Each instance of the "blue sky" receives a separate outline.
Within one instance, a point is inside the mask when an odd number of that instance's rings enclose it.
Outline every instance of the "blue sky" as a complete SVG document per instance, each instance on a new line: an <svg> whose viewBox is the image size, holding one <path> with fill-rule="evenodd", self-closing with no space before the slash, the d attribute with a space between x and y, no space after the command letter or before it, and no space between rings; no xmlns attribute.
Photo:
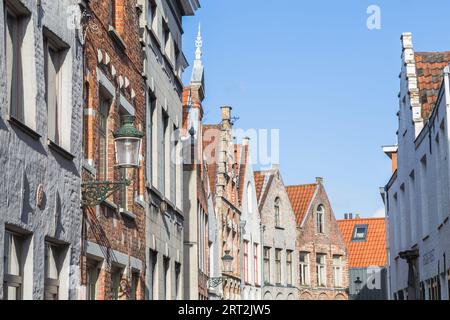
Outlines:
<svg viewBox="0 0 450 320"><path fill-rule="evenodd" d="M375 1L353 0L343 1L253 0L201 0L202 7L196 16L185 18L184 53L191 63L194 57L194 44L198 23L202 23L204 62L206 70L206 121L212 123L219 121L221 105L231 105L235 115L241 119L235 125L242 128L280 129L280 157L282 174L286 185L313 183L318 175L323 178L337 218L348 212L364 216L375 216L383 206L379 193L379 187L385 185L390 176L390 162L381 149L382 145L396 143L397 118L401 48L400 37L402 32L411 31L416 51L450 50L449 14L450 4L449 0L393 0ZM381 30L369 30L365 24L369 16L366 12L369 5L378 5L381 10ZM189 81L190 67L185 74L185 83Z"/></svg>

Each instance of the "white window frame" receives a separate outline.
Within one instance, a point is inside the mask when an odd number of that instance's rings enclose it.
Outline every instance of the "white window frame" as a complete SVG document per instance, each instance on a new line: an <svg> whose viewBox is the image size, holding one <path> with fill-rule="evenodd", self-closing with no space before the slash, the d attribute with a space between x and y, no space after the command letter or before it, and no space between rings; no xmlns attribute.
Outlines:
<svg viewBox="0 0 450 320"><path fill-rule="evenodd" d="M338 288L339 288L343 286L343 269L342 271L343 265L342 260L342 256L338 255L334 255L333 258L333 268L334 286Z"/></svg>
<svg viewBox="0 0 450 320"><path fill-rule="evenodd" d="M327 285L327 281L326 262L326 254L317 254L316 259L316 264L317 282L317 286L320 287L326 287Z"/></svg>
<svg viewBox="0 0 450 320"><path fill-rule="evenodd" d="M310 278L310 253L308 252L300 252L299 260L300 262L300 285L305 286L310 286L311 283ZM302 257L305 257L304 261L301 261Z"/></svg>

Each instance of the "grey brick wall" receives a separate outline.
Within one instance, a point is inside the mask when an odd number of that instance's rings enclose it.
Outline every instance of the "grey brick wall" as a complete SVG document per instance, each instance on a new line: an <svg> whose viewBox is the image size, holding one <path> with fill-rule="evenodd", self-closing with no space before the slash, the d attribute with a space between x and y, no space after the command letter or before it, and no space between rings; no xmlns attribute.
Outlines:
<svg viewBox="0 0 450 320"><path fill-rule="evenodd" d="M5 48L4 29L5 20L4 13L4 1L0 1L0 70L0 177L0 256L3 256L4 247L3 243L5 227L14 229L29 234L31 252L26 259L33 259L32 269L27 269L28 275L32 281L25 285L24 299L43 299L44 289L44 254L46 237L68 244L69 249L70 263L69 270L61 271L69 276L64 280L69 292L62 292L60 297L76 299L79 270L81 223L80 196L80 165L82 133L82 49L76 37L76 30L68 29L69 5L76 5L76 0L62 0L55 2L43 2L41 8L37 7L36 1L28 0L11 0L10 3L23 4L31 13L29 27L34 43L34 49L26 53L26 59L34 60L33 68L24 71L24 81L35 88L28 98L36 112L35 123L35 130L41 137L36 139L9 121L9 109L7 100L5 63L4 52ZM43 27L49 30L70 46L72 70L72 85L63 88L71 95L72 105L71 127L64 127L63 130L70 130L70 153L75 157L72 161L49 147L47 141L47 111L45 99L44 61L43 50ZM44 198L41 208L36 206L36 195L39 184L43 186ZM0 277L4 274L3 258L0 262ZM0 281L0 300L3 294L3 281ZM26 113L33 111L25 110Z"/></svg>

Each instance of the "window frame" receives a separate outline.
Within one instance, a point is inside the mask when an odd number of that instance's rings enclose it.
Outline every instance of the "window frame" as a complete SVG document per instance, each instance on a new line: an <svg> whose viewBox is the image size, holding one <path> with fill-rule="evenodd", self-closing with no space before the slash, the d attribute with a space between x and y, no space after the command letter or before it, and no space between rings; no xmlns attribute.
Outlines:
<svg viewBox="0 0 450 320"><path fill-rule="evenodd" d="M281 249L276 249L275 252L275 276L276 274L275 281L276 279L275 283L278 285L281 285L282 283L282 254L283 250Z"/></svg>
<svg viewBox="0 0 450 320"><path fill-rule="evenodd" d="M278 196L275 200L274 208L275 226L276 228L280 228L282 227L281 218L281 200Z"/></svg>
<svg viewBox="0 0 450 320"><path fill-rule="evenodd" d="M326 212L325 207L323 204L321 204L317 207L316 214L316 230L318 234L326 234L325 221Z"/></svg>
<svg viewBox="0 0 450 320"><path fill-rule="evenodd" d="M343 260L342 262L343 256L339 255L333 255L333 272L334 286L338 288L344 287L343 286Z"/></svg>
<svg viewBox="0 0 450 320"><path fill-rule="evenodd" d="M305 286L309 286L311 285L310 270L310 253L308 252L300 252L299 258L300 270L300 285ZM303 256L305 261L301 261Z"/></svg>
<svg viewBox="0 0 450 320"><path fill-rule="evenodd" d="M23 293L24 271L24 259L23 252L24 248L25 240L24 236L15 232L9 230L5 230L4 235L4 254L3 261L4 265L3 278L3 300L9 300L8 295L8 290L10 287L16 289L16 296L14 300L23 300ZM9 273L9 262L11 259L11 255L12 250L16 255L17 264L18 272L17 270L18 275L16 275ZM10 238L6 241L6 237ZM14 250L11 249L14 247Z"/></svg>
<svg viewBox="0 0 450 320"><path fill-rule="evenodd" d="M286 272L287 276L286 277L287 285L292 286L293 284L293 251L291 250L287 250L286 253Z"/></svg>
<svg viewBox="0 0 450 320"><path fill-rule="evenodd" d="M326 261L327 255L322 253L318 253L316 256L316 266L317 282L317 286L323 288L327 287L327 278ZM324 258L322 262L322 259L319 258Z"/></svg>
<svg viewBox="0 0 450 320"><path fill-rule="evenodd" d="M367 240L368 231L369 225L367 224L356 224L353 230L352 238L352 242L366 242ZM362 237L358 237L357 235L362 233L358 233L358 229L364 229L364 236Z"/></svg>
<svg viewBox="0 0 450 320"><path fill-rule="evenodd" d="M271 283L270 270L270 254L271 248L269 247L264 247L263 250L264 276L264 283L270 284Z"/></svg>

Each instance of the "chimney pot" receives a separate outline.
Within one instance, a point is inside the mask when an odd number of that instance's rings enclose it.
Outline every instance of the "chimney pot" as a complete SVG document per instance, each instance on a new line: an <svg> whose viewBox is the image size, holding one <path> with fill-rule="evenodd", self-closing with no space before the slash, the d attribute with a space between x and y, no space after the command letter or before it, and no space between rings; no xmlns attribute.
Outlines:
<svg viewBox="0 0 450 320"><path fill-rule="evenodd" d="M347 218L349 218L347 213L344 214L344 219L347 220L349 219Z"/></svg>
<svg viewBox="0 0 450 320"><path fill-rule="evenodd" d="M221 107L221 112L222 120L225 121L230 121L231 119L231 115L232 107L230 106L225 106Z"/></svg>
<svg viewBox="0 0 450 320"><path fill-rule="evenodd" d="M349 215L349 220L352 220L353 219L353 215L351 212Z"/></svg>

